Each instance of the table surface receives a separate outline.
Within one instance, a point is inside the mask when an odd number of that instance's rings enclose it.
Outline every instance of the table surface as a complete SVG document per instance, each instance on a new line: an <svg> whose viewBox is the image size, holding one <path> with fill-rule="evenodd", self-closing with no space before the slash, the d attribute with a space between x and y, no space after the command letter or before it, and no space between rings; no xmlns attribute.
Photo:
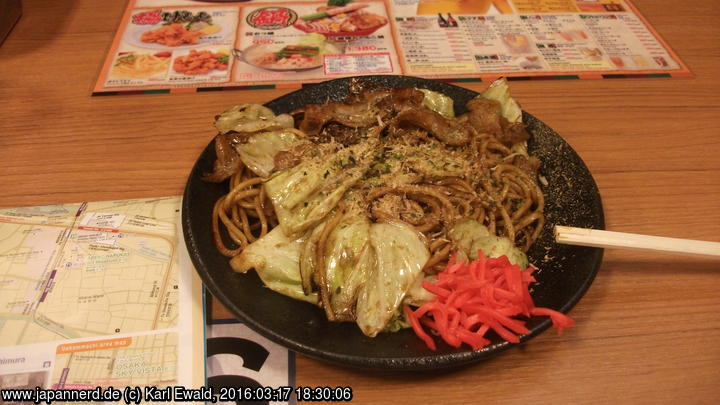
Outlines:
<svg viewBox="0 0 720 405"><path fill-rule="evenodd" d="M213 136L212 116L232 105L244 102L267 102L288 90L270 90L129 96L89 97L125 5L124 1L86 0L56 2L25 0L23 17L0 50L0 207L180 195L193 162ZM720 265L718 261L608 249L597 278L587 294L571 312L578 325L560 336L550 331L491 360L454 370L422 373L353 370L297 355L297 384L305 386L353 386L355 403L468 403L480 400L496 404L558 403L717 403L720 398ZM639 79L512 82L512 91L524 108L557 130L582 157L597 181L605 208L607 230L720 241L720 38L720 3L714 1L688 3L668 0L637 0L635 4L695 74L693 79ZM217 318L229 314L216 302L211 313ZM465 84L478 91L484 84Z"/></svg>

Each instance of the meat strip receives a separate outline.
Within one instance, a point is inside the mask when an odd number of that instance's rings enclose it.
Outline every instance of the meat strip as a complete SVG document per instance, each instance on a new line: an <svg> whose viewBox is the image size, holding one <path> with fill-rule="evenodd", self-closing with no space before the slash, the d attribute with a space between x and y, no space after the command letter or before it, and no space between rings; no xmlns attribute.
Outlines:
<svg viewBox="0 0 720 405"><path fill-rule="evenodd" d="M468 111L467 115L470 123L478 133L485 133L496 134L500 133L502 129L500 121L501 113L501 106L497 101L480 97L476 97L467 102L466 107Z"/></svg>
<svg viewBox="0 0 720 405"><path fill-rule="evenodd" d="M281 171L291 168L301 163L309 154L314 149L316 149L316 145L310 142L305 143L301 143L294 146L288 150L278 152L274 157L274 170Z"/></svg>
<svg viewBox="0 0 720 405"><path fill-rule="evenodd" d="M230 177L240 170L241 161L239 156L233 145L243 139L247 139L248 134L234 132L230 132L225 134L218 134L215 138L215 149L216 159L214 163L213 173L205 173L202 177L203 181L219 183Z"/></svg>
<svg viewBox="0 0 720 405"><path fill-rule="evenodd" d="M514 123L509 123L503 116L501 120L502 131L496 135L499 140L504 144L511 145L515 143L524 142L529 139L529 133L526 131L525 126L522 122Z"/></svg>
<svg viewBox="0 0 720 405"><path fill-rule="evenodd" d="M511 145L515 143L523 142L529 140L529 135L526 130L523 123L509 123L501 114L501 108L500 103L495 100L487 99L481 97L477 97L467 102L466 107L468 110L467 116L470 123L477 133L489 133L495 135L504 145Z"/></svg>
<svg viewBox="0 0 720 405"><path fill-rule="evenodd" d="M439 113L423 107L424 108L415 108L403 110L395 118L394 125L399 127L408 126L413 126L421 128L427 131L435 137L448 145L455 146L465 145L469 142L471 137L470 130L457 124L452 120L447 119Z"/></svg>
<svg viewBox="0 0 720 405"><path fill-rule="evenodd" d="M352 104L333 102L322 104L308 105L301 109L293 111L291 115L298 116L301 112L303 116L299 126L300 130L311 136L318 135L324 126L330 122L335 122L351 128L365 128L378 124L378 118L383 120L404 108L411 106L419 106L424 97L423 93L412 88L404 88L400 89L392 89L370 90L349 97L356 102Z"/></svg>

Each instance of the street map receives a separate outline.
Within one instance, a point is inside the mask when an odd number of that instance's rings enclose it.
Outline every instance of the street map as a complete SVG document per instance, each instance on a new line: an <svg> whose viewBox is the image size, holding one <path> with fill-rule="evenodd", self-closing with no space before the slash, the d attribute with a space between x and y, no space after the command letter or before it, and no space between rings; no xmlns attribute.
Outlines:
<svg viewBox="0 0 720 405"><path fill-rule="evenodd" d="M177 198L166 199L136 200L0 210L0 346L17 345L83 337L164 329L175 326L178 314L177 273L172 262L175 256L175 223L178 207Z"/></svg>
<svg viewBox="0 0 720 405"><path fill-rule="evenodd" d="M4 209L0 209L0 388L40 387L74 389L130 385L135 386L196 386L203 379L203 314L202 285L192 267L179 230L181 197L168 197ZM178 364L190 365L179 369Z"/></svg>

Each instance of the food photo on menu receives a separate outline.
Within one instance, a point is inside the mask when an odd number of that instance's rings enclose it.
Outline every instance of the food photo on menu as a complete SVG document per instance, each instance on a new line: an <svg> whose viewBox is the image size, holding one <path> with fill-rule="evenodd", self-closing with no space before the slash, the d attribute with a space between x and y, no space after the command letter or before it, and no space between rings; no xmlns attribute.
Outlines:
<svg viewBox="0 0 720 405"><path fill-rule="evenodd" d="M221 71L227 71L230 56L227 50L223 51L215 52L211 50L202 50L200 51L193 49L186 55L178 57L173 61L173 70L176 72L191 75L206 74L214 70Z"/></svg>
<svg viewBox="0 0 720 405"><path fill-rule="evenodd" d="M234 55L239 62L234 69L235 77L250 81L271 80L290 83L304 80L317 81L330 77L350 76L360 73L394 73L399 65L392 38L386 4L381 1L357 2L335 1L302 3L283 6L267 6L260 4L243 8L241 17L246 22L240 28Z"/></svg>
<svg viewBox="0 0 720 405"><path fill-rule="evenodd" d="M148 53L122 52L118 54L112 67L110 75L119 78L150 78L154 76L162 75L166 75L172 53L167 51L158 51L160 52Z"/></svg>
<svg viewBox="0 0 720 405"><path fill-rule="evenodd" d="M271 71L279 71L298 72L304 70L317 69L323 66L323 56L327 54L337 54L342 53L341 46L327 39L323 34L311 33L298 37L295 44L271 43L266 44L258 43L241 50L234 50L234 56L248 65Z"/></svg>
<svg viewBox="0 0 720 405"><path fill-rule="evenodd" d="M134 34L139 32L139 41L145 44L156 44L159 46L174 47L197 44L201 41L206 42L215 34L221 31L222 27L216 23L214 24L210 15L206 12L202 11L195 13L185 10L180 11L168 12L161 13L161 24L148 29L137 29L131 35L131 40L135 41L137 39Z"/></svg>
<svg viewBox="0 0 720 405"><path fill-rule="evenodd" d="M370 6L366 3L355 3L345 6L320 6L315 9L316 13L309 14L302 16L293 26L305 32L314 32L332 36L340 36L355 35L359 36L371 34L381 27L387 24L387 18L364 10Z"/></svg>

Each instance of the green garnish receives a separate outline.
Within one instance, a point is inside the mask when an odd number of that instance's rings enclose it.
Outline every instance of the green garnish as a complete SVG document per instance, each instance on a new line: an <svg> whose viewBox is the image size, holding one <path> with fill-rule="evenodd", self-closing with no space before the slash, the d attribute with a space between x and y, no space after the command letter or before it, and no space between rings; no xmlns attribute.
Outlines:
<svg viewBox="0 0 720 405"><path fill-rule="evenodd" d="M294 55L299 55L303 57L317 57L319 54L319 49L318 47L299 45L289 45L286 46L276 53L276 57L278 60L292 57Z"/></svg>
<svg viewBox="0 0 720 405"><path fill-rule="evenodd" d="M114 66L127 65L131 65L135 62L136 58L135 54L129 53L131 54L124 55L118 58L115 63Z"/></svg>

